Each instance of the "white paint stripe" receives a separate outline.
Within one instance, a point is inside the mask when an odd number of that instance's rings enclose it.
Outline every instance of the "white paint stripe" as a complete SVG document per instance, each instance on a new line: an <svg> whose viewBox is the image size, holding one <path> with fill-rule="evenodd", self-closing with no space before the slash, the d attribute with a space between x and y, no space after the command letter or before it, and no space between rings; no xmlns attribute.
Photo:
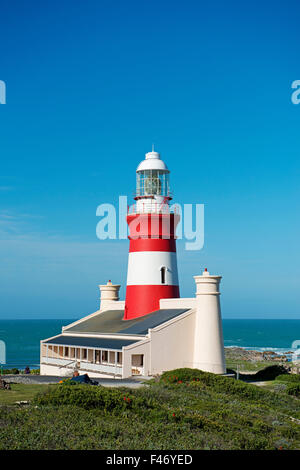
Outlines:
<svg viewBox="0 0 300 470"><path fill-rule="evenodd" d="M127 285L163 285L161 282L161 268L166 266L166 281L165 285L178 285L177 260L175 252L155 252L130 252L129 255L128 266Z"/></svg>

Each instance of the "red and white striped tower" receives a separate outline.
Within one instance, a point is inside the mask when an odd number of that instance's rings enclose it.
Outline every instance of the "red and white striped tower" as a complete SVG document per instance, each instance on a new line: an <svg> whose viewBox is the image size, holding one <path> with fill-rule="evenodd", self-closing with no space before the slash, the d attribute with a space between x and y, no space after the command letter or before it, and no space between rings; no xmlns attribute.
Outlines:
<svg viewBox="0 0 300 470"><path fill-rule="evenodd" d="M180 218L178 214L170 211L169 203L171 199L169 187L169 171L166 165L160 158L160 154L152 150L139 165L136 171L137 175L136 193L135 197L136 203L129 211L127 218L127 222L129 226L129 238L130 242L124 320L127 320L143 316L159 309L159 300L163 298L179 298L179 288L177 268L175 231Z"/></svg>

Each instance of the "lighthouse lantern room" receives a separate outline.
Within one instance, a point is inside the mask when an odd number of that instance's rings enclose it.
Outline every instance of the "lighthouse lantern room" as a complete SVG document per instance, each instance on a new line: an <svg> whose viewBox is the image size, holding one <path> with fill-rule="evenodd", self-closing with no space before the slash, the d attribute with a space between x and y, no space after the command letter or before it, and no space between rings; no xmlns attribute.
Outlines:
<svg viewBox="0 0 300 470"><path fill-rule="evenodd" d="M179 298L179 286L177 269L175 233L180 216L170 209L169 202L171 198L169 179L169 170L157 151L152 150L145 155L145 159L140 163L136 171L136 192L135 197L136 203L128 213L127 220L129 227L129 238L130 242L125 307L124 319L127 320L143 316L159 309L159 300L165 298Z"/></svg>
<svg viewBox="0 0 300 470"><path fill-rule="evenodd" d="M171 199L169 185L169 171L165 163L160 158L159 153L153 151L146 154L146 158L139 165L136 172L137 178L135 201L137 201L136 207L139 212L157 212L158 210L162 211L164 205L168 206L167 202ZM165 209L169 209L166 206Z"/></svg>

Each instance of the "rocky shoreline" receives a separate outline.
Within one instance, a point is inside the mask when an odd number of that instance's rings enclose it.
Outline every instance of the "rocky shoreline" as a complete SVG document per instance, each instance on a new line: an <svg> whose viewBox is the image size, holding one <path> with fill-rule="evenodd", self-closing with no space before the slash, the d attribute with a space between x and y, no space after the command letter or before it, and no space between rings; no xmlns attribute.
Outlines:
<svg viewBox="0 0 300 470"><path fill-rule="evenodd" d="M289 361L294 351L289 351L283 354L278 354L271 350L262 351L250 350L245 349L240 347L225 347L226 360L227 359L239 361L242 360L242 361L255 362L262 362L266 361L280 363Z"/></svg>

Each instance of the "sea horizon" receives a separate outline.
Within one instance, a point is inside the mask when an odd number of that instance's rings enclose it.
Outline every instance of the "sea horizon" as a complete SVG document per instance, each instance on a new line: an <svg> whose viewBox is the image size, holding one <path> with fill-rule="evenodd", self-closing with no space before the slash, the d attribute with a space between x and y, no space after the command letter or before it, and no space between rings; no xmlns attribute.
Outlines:
<svg viewBox="0 0 300 470"><path fill-rule="evenodd" d="M241 318L223 318L223 322L224 347L238 347L249 350L264 351L269 350L279 354L293 350L292 345L293 341L300 340L300 319ZM19 369L24 369L27 365L31 368L39 368L40 358L40 341L57 335L61 333L61 328L77 320L76 318L68 318L44 319L0 319L0 339L6 343L6 365L2 365L3 368L15 367Z"/></svg>

